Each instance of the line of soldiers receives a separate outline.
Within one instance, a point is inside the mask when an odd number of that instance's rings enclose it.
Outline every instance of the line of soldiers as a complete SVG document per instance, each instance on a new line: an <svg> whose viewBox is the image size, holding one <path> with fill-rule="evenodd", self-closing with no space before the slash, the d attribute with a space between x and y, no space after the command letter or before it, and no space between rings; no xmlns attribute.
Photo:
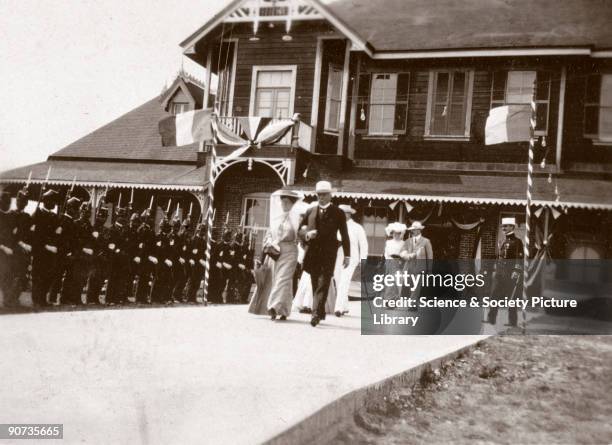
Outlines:
<svg viewBox="0 0 612 445"><path fill-rule="evenodd" d="M182 220L177 215L171 222L166 211L157 234L151 209L145 209L141 214L131 212L131 208L117 208L111 218L112 224L108 226L108 208L102 205L92 209L92 204L67 195L58 214L53 210L58 203L59 194L51 188L43 193L32 216L24 210L29 200L28 192L26 187L16 195L16 209L10 210L11 196L6 192L0 192L0 289L7 307L18 305L20 294L27 289L29 275L31 275L32 302L35 307L45 307L59 302L70 305L101 304L101 294L105 295L104 304L117 305L130 302L130 297L137 303L150 304L154 303L171 304L177 302L206 303L202 293L205 264L207 226L200 222L193 231L190 215ZM212 241L208 301L219 303L247 302L253 281L253 250L243 233L226 230L220 242ZM94 225L91 224L91 211L95 212Z"/></svg>

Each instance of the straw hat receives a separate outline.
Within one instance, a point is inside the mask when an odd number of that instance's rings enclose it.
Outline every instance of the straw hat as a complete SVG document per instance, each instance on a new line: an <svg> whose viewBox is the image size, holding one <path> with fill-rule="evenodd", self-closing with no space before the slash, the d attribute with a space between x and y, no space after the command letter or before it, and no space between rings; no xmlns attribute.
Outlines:
<svg viewBox="0 0 612 445"><path fill-rule="evenodd" d="M402 235L406 232L407 228L405 224L397 222L395 222L388 224L388 225L385 229L387 236L391 236L393 232L397 233L401 233Z"/></svg>
<svg viewBox="0 0 612 445"><path fill-rule="evenodd" d="M356 213L356 210L351 207L350 205L343 204L338 206L344 213L348 213L352 215Z"/></svg>
<svg viewBox="0 0 612 445"><path fill-rule="evenodd" d="M416 230L422 230L426 227L419 221L414 221L408 229L409 231Z"/></svg>

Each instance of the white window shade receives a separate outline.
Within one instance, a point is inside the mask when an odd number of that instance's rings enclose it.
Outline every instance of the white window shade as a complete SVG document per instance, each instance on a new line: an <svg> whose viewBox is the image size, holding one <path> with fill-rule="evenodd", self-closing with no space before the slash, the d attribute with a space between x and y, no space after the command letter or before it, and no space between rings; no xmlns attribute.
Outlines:
<svg viewBox="0 0 612 445"><path fill-rule="evenodd" d="M387 73L385 74L372 74L372 80L370 102L370 110L369 133L373 135L390 135L394 133L395 109L395 105L397 93L397 81L398 77L397 73Z"/></svg>
<svg viewBox="0 0 612 445"><path fill-rule="evenodd" d="M604 74L601 79L600 105L599 120L599 137L601 141L612 142L612 74Z"/></svg>
<svg viewBox="0 0 612 445"><path fill-rule="evenodd" d="M507 83L506 104L529 104L533 97L536 78L536 71L508 71Z"/></svg>

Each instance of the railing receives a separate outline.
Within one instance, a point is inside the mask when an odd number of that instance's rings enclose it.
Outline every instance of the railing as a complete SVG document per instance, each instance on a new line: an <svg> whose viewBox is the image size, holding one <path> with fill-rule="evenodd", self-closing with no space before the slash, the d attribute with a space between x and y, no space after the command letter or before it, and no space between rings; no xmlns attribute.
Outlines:
<svg viewBox="0 0 612 445"><path fill-rule="evenodd" d="M313 134L313 130L311 126L300 120L287 133L287 134L274 145L283 146L288 146L293 144L295 146L311 152ZM232 131L239 135L243 132L241 121L238 117L222 116L218 120ZM290 120L286 118L276 118L271 120L271 123Z"/></svg>

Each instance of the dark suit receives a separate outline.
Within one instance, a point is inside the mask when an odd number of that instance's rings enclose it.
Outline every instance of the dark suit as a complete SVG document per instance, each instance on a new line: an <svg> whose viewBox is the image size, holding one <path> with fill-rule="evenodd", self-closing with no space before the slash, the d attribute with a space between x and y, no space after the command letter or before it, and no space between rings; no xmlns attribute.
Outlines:
<svg viewBox="0 0 612 445"><path fill-rule="evenodd" d="M513 279L511 274L515 273L519 275L522 273L523 249L523 242L515 236L514 232L507 235L499 250L499 254L495 269L493 298L500 300L504 300L519 297L522 293L522 282L520 276ZM518 321L518 311L516 307L511 307L509 310L509 324L517 327ZM495 325L498 311L498 307L494 307L489 310L488 317L488 322Z"/></svg>
<svg viewBox="0 0 612 445"><path fill-rule="evenodd" d="M340 231L341 242L345 257L350 257L350 242L344 212L331 203L325 210L317 206L308 210L304 216L300 225L300 232L305 238L306 232L317 229L317 237L309 241L305 241L306 249L303 265L303 269L310 274L313 288L313 310L320 319L325 319L325 306L330 283L334 270L338 246L337 235Z"/></svg>

